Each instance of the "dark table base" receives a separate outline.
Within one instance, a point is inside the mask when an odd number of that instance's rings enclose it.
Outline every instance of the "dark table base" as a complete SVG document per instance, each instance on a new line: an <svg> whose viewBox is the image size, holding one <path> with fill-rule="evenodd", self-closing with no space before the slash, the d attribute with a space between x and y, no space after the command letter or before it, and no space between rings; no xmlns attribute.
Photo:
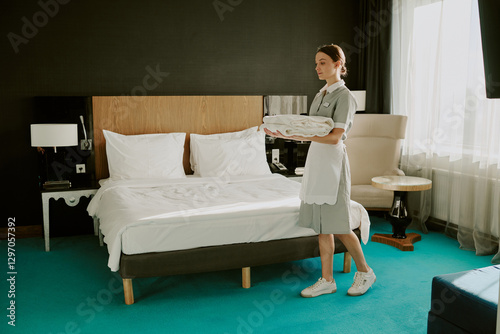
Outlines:
<svg viewBox="0 0 500 334"><path fill-rule="evenodd" d="M403 191L395 191L393 203L391 210L390 210L388 219L393 228L393 234L374 234L371 239L372 241L387 244L395 247L403 251L413 251L414 249L413 243L421 240L421 236L416 233L410 233L406 234L406 229L410 224L412 219L409 215L408 217L406 200L407 196L407 192Z"/></svg>

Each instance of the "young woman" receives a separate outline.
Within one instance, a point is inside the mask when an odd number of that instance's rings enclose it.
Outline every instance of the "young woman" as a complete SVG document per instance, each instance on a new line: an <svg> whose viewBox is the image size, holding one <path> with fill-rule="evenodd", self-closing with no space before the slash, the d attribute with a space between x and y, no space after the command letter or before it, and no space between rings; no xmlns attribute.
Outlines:
<svg viewBox="0 0 500 334"><path fill-rule="evenodd" d="M319 246L322 269L322 277L313 285L300 292L303 297L315 297L323 294L336 292L337 288L333 275L334 235L345 245L355 262L357 269L352 286L348 291L349 296L358 296L364 294L372 285L376 279L372 269L367 265L359 240L350 228L349 221L350 199L350 172L347 156L343 142L346 138L351 127L356 108L356 101L340 77L347 75L345 56L341 48L336 45L325 45L318 48L315 58L316 71L320 80L325 80L326 84L315 97L311 105L309 115L331 117L334 122L334 128L327 136L318 137L285 136L279 132L272 132L266 129L267 134L274 137L301 141L311 141L305 166L300 194L301 202L299 221L300 226L312 228L318 234Z"/></svg>

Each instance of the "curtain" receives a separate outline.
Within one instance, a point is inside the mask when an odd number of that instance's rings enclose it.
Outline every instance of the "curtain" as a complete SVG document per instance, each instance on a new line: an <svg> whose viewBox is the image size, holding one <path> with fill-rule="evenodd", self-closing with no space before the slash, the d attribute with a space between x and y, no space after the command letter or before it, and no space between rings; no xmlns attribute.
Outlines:
<svg viewBox="0 0 500 334"><path fill-rule="evenodd" d="M392 6L392 0L381 0L377 1L369 0L362 1L362 16L365 37L366 35L371 39L367 46L366 55L366 113L377 113L390 114L391 88L390 74L391 60L391 33L392 11L390 10Z"/></svg>
<svg viewBox="0 0 500 334"><path fill-rule="evenodd" d="M409 209L414 215L412 226L427 231L425 223L430 216L446 221L447 232L457 227L457 238L461 248L475 251L479 255L495 254L492 262L499 263L498 241L500 222L500 100L487 99L477 0L395 0L393 8L392 53L392 113L408 116L407 134L402 151L401 167L407 174L425 177L433 180L433 190L411 195Z"/></svg>
<svg viewBox="0 0 500 334"><path fill-rule="evenodd" d="M348 69L350 61L354 59L353 54L357 55L358 79L358 87L366 89L366 113L390 113L391 85L390 86L391 38L392 10L392 0L361 0L359 10L360 24L354 28L354 37L353 44L342 42L340 45L347 57Z"/></svg>

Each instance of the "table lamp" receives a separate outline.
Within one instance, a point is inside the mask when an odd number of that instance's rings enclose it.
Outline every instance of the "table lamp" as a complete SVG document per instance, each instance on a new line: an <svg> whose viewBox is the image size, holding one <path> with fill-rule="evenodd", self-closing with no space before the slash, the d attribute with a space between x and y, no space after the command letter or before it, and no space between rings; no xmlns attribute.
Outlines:
<svg viewBox="0 0 500 334"><path fill-rule="evenodd" d="M364 90L359 90L357 91L351 91L351 92L354 96L357 102L357 107L356 111L364 111L366 106L366 91Z"/></svg>
<svg viewBox="0 0 500 334"><path fill-rule="evenodd" d="M54 147L54 153L57 153L57 147L78 146L78 141L77 124L31 124L31 147ZM71 185L68 180L60 180L56 181L46 181L43 185L43 189L56 188L69 188ZM45 160L47 176L48 174L48 160L46 156Z"/></svg>

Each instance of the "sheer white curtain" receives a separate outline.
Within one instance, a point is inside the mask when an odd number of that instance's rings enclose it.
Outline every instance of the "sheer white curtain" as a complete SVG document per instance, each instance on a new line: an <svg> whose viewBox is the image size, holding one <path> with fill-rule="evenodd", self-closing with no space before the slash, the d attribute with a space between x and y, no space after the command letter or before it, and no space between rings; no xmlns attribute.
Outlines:
<svg viewBox="0 0 500 334"><path fill-rule="evenodd" d="M500 100L486 99L485 76L484 72L477 0L394 0L392 42L392 113L408 116L407 134L402 153L402 167L408 175L419 175L433 180L433 189L413 197L409 207L414 215L414 223L426 232L425 222L430 215L446 221L447 227L458 226L458 238L461 248L475 250L478 255L496 254L493 263L499 262L498 241L500 222Z"/></svg>

